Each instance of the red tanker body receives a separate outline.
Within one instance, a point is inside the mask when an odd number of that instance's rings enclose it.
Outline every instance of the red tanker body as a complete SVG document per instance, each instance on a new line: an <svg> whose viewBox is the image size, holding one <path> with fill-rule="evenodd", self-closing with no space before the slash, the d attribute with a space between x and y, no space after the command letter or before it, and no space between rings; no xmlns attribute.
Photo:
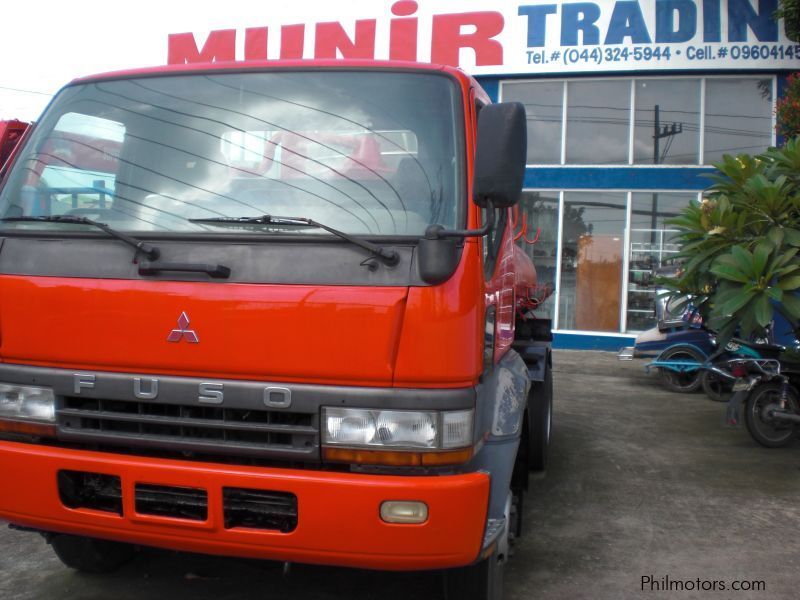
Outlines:
<svg viewBox="0 0 800 600"><path fill-rule="evenodd" d="M12 154L13 150L22 138L30 125L17 120L12 120L4 121L0 120L0 173L5 164Z"/></svg>
<svg viewBox="0 0 800 600"><path fill-rule="evenodd" d="M19 485L0 487L0 519L44 533L65 565L90 572L116 569L141 546L267 559L382 569L443 569L450 598L499 598L510 540L521 532L521 498L528 488L528 471L545 469L552 399L549 321L533 320L527 300L536 288L535 268L515 245L513 213L520 194L526 151L524 107L518 104L493 104L475 81L457 69L412 63L361 61L280 61L241 65L190 65L112 74L77 80L61 91L7 164L0 186L0 470Z"/></svg>
<svg viewBox="0 0 800 600"><path fill-rule="evenodd" d="M533 262L530 258L519 246L514 246L514 253L515 291L517 299L523 299L529 296L532 290L537 289L537 273Z"/></svg>

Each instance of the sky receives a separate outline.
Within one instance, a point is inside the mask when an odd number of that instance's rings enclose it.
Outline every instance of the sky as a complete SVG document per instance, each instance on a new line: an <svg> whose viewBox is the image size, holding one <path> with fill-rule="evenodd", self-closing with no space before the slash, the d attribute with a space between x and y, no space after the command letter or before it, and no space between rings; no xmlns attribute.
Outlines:
<svg viewBox="0 0 800 600"><path fill-rule="evenodd" d="M276 21L276 8L284 5L276 1L232 0L214 2L207 0L142 0L126 3L103 0L43 0L29 1L12 0L3 3L2 15L3 25L0 44L0 119L18 118L22 120L37 119L55 92L76 77L123 69L161 65L167 62L168 33L195 32L200 45L209 30L266 26ZM341 19L342 5L334 2L313 3L297 1L291 8L293 22ZM347 6L361 15L376 14L374 0L348 0ZM457 6L463 2L439 0L439 6Z"/></svg>

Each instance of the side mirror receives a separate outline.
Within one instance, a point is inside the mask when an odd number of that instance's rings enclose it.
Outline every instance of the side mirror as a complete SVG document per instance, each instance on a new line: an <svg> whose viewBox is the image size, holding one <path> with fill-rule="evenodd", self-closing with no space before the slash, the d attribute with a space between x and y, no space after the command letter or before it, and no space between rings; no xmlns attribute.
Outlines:
<svg viewBox="0 0 800 600"><path fill-rule="evenodd" d="M489 104L481 109L478 120L477 143L473 184L473 198L475 203L483 209L489 200L496 208L506 208L514 206L519 200L524 179L527 151L527 128L525 108L520 102Z"/></svg>
<svg viewBox="0 0 800 600"><path fill-rule="evenodd" d="M2 169L26 131L29 124L15 120L10 121L0 121L0 169Z"/></svg>

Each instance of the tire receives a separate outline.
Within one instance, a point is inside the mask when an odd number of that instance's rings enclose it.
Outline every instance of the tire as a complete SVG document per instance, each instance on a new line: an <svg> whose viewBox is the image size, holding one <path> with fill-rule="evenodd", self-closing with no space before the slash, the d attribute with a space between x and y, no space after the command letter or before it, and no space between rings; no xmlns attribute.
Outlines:
<svg viewBox="0 0 800 600"><path fill-rule="evenodd" d="M703 390L711 400L719 402L728 402L731 398L733 393L729 385L718 376L709 371L704 371L701 376L701 385Z"/></svg>
<svg viewBox="0 0 800 600"><path fill-rule="evenodd" d="M765 420L762 416L763 409L770 404L777 402L780 396L781 383L766 383L756 386L748 395L745 406L745 421L747 428L754 440L763 446L770 448L776 448L788 445L792 440L797 429L794 424L777 422L770 420ZM798 414L798 397L796 391L789 389L789 401L791 410Z"/></svg>
<svg viewBox="0 0 800 600"><path fill-rule="evenodd" d="M502 600L503 594L503 577L504 565L496 550L488 557L473 565L449 570L444 573L444 594L445 600Z"/></svg>
<svg viewBox="0 0 800 600"><path fill-rule="evenodd" d="M512 518L514 510L513 494L509 492L505 510L506 520L506 532L499 534L507 537L498 539L491 555L475 564L464 567L446 570L444 574L444 594L445 600L503 600L503 583L505 562L509 559L514 536Z"/></svg>
<svg viewBox="0 0 800 600"><path fill-rule="evenodd" d="M548 364L546 368L545 379L541 382L533 382L528 398L528 466L531 471L538 472L546 470L552 429L553 384L552 379L552 370Z"/></svg>
<svg viewBox="0 0 800 600"><path fill-rule="evenodd" d="M56 534L51 537L50 542L55 553L64 565L75 570L88 573L109 573L118 569L133 558L137 552L136 546L128 544L85 537L62 534Z"/></svg>
<svg viewBox="0 0 800 600"><path fill-rule="evenodd" d="M659 368L661 380L664 386L671 391L681 393L687 393L696 391L700 387L702 371L698 370L684 373L681 373L664 368ZM703 363L707 359L700 351L690 346L681 345L668 348L663 352L659 356L657 360L674 360L693 361L699 364Z"/></svg>

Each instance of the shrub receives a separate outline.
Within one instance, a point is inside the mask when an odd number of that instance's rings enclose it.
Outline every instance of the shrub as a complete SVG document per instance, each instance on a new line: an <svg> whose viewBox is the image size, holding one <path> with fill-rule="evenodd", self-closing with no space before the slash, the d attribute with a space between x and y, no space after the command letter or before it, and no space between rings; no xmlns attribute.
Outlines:
<svg viewBox="0 0 800 600"><path fill-rule="evenodd" d="M772 149L756 157L745 155L734 157L727 155L716 166L721 174L712 176L715 182L706 192L701 203L691 205L670 223L679 229L680 257L686 262L678 280L666 283L675 296L690 294L710 327L718 331L723 343L730 339L738 326L742 337L763 336L777 309L792 323L800 322L800 299L795 293L800 287L800 138L795 138L779 149Z"/></svg>

